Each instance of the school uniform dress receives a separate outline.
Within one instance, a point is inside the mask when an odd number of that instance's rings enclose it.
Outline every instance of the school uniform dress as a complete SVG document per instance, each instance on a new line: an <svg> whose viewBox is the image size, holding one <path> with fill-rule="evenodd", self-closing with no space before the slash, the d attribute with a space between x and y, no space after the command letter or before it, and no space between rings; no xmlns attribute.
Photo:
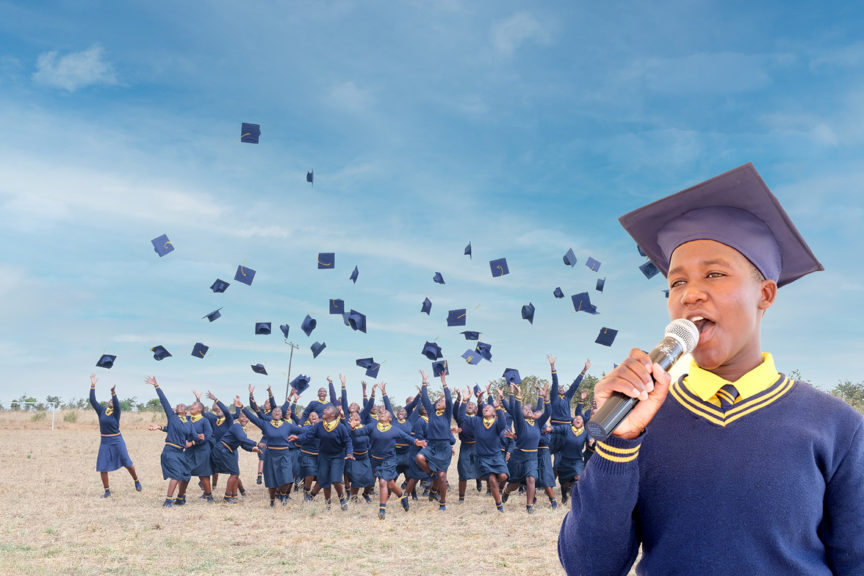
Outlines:
<svg viewBox="0 0 864 576"><path fill-rule="evenodd" d="M303 429L300 437L303 442L310 438L317 438L319 442L319 448L317 472L317 480L321 488L329 488L333 483L343 483L345 460L346 455L353 452L353 445L348 427L338 419L334 419L331 423L327 423L322 420L313 425Z"/></svg>
<svg viewBox="0 0 864 576"><path fill-rule="evenodd" d="M192 446L185 450L185 455L189 463L190 475L200 477L209 476L213 473L210 459L211 453L211 443L212 429L208 420L200 414L189 417L189 421L192 425ZM199 434L203 434L205 439L199 439Z"/></svg>
<svg viewBox="0 0 864 576"><path fill-rule="evenodd" d="M685 574L716 575L741 574L822 576L864 574L864 417L840 400L776 372L771 354L763 354L763 363L734 383L740 396L723 406L723 380L691 363L689 373L672 384L664 403L641 436L629 441L612 436L596 443L595 452L573 492L572 509L562 523L558 546L559 558L569 574L626 574L642 546L642 557L635 571L648 576Z"/></svg>
<svg viewBox="0 0 864 576"><path fill-rule="evenodd" d="M544 415L538 420L524 418L520 398L510 401L511 413L513 418L516 437L516 443L509 462L510 482L521 482L529 477L537 478L538 470L538 463L537 454L541 431L549 417L549 405L545 404Z"/></svg>
<svg viewBox="0 0 864 576"><path fill-rule="evenodd" d="M478 477L487 479L490 474L508 474L508 469L505 461L504 444L506 426L503 409L498 407L496 417L492 418L478 417L466 421L466 425L471 427L476 443L476 448Z"/></svg>
<svg viewBox="0 0 864 576"><path fill-rule="evenodd" d="M459 434L460 448L457 464L458 477L460 482L478 478L478 460L476 446L476 439L474 435L474 427L471 422L480 418L476 415L469 415L466 413L467 403L457 402L454 407L456 424L462 430Z"/></svg>
<svg viewBox="0 0 864 576"><path fill-rule="evenodd" d="M453 411L453 404L449 388L445 385L443 389L445 401L445 408L439 412L431 402L428 395L428 386L423 384L420 391L421 401L427 412L428 420L428 426L426 435L427 445L420 452L425 458L428 466L433 474L442 471L446 474L452 458L451 439L452 435L450 431Z"/></svg>
<svg viewBox="0 0 864 576"><path fill-rule="evenodd" d="M374 478L372 464L370 460L370 442L368 436L360 435L356 434L357 428L351 430L354 460L345 460L345 473L349 479L352 487L361 488L369 487L374 485ZM358 428L362 428L361 424Z"/></svg>
<svg viewBox="0 0 864 576"><path fill-rule="evenodd" d="M263 473L266 488L276 488L293 483L294 473L292 468L291 443L288 438L292 435L298 435L302 433L302 429L294 424L283 420L266 419L260 418L248 408L243 408L244 413L252 424L258 427L263 433L267 446L265 453Z"/></svg>
<svg viewBox="0 0 864 576"><path fill-rule="evenodd" d="M557 372L554 369L551 373L552 377L552 383L550 391L550 424L554 427L559 426L570 425L572 420L570 407L574 396L578 390L584 376L581 372L566 391L560 390ZM581 405L577 405L577 410L581 408Z"/></svg>
<svg viewBox="0 0 864 576"><path fill-rule="evenodd" d="M97 472L111 472L123 467L130 467L134 465L128 454L126 446L119 429L120 416L121 412L120 404L115 394L112 394L113 409L109 410L101 405L96 399L95 389L91 387L90 392L90 404L97 413L101 437L96 466Z"/></svg>
<svg viewBox="0 0 864 576"><path fill-rule="evenodd" d="M186 441L192 439L193 430L191 423L177 415L174 411L161 389L157 385L156 392L167 418L167 424L163 429L167 435L160 460L164 479L171 479L183 482L189 482L191 475L188 459L184 455Z"/></svg>
<svg viewBox="0 0 864 576"><path fill-rule="evenodd" d="M559 443L559 454L556 461L558 476L563 481L569 481L578 476L582 476L585 466L584 450L588 439L587 431L584 427L576 428L571 425L567 427L556 427L552 433L553 438Z"/></svg>
<svg viewBox="0 0 864 576"><path fill-rule="evenodd" d="M369 443L370 458L374 476L388 482L397 478L397 458L396 447L397 443L412 444L415 440L411 435L395 425L376 422L354 429L353 434L355 439L366 438Z"/></svg>
<svg viewBox="0 0 864 576"><path fill-rule="evenodd" d="M406 477L410 479L421 480L427 480L430 476L420 468L416 460L416 456L421 452L421 448L416 446L414 443L409 446L408 458L409 456L408 467L405 473ZM428 425L429 419L428 415L422 415L418 412L414 412L416 418L412 426L412 437L416 440L427 440Z"/></svg>
<svg viewBox="0 0 864 576"><path fill-rule="evenodd" d="M255 441L249 438L240 423L235 421L228 412L224 412L226 416L227 428L215 444L211 452L211 462L214 473L226 474L239 476L240 472L239 466L238 449L240 448L251 452L257 445Z"/></svg>

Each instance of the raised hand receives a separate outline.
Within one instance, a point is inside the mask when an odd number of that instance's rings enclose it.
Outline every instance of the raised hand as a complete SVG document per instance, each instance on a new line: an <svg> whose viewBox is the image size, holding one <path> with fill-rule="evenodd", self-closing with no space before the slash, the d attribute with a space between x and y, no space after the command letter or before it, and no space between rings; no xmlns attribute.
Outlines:
<svg viewBox="0 0 864 576"><path fill-rule="evenodd" d="M212 401L216 402L218 401L217 397L209 391L208 391L206 395L208 399L212 400Z"/></svg>
<svg viewBox="0 0 864 576"><path fill-rule="evenodd" d="M343 387L346 385L346 377L342 374L340 372L339 377L340 381Z"/></svg>
<svg viewBox="0 0 864 576"><path fill-rule="evenodd" d="M237 396L235 396L234 402L234 406L237 408L242 409L243 407L243 405L239 395Z"/></svg>
<svg viewBox="0 0 864 576"><path fill-rule="evenodd" d="M197 402L200 402L201 394L195 390L193 388L192 392L195 397Z"/></svg>
<svg viewBox="0 0 864 576"><path fill-rule="evenodd" d="M157 381L155 377L150 376L150 377L145 378L145 382L155 387L159 387Z"/></svg>
<svg viewBox="0 0 864 576"><path fill-rule="evenodd" d="M252 384L248 385L248 391L250 396L254 395L254 392L255 388Z"/></svg>
<svg viewBox="0 0 864 576"><path fill-rule="evenodd" d="M91 386L95 386L98 381L98 379L95 374L91 374L90 376Z"/></svg>
<svg viewBox="0 0 864 576"><path fill-rule="evenodd" d="M553 370L556 362L556 357L547 354L546 358Z"/></svg>

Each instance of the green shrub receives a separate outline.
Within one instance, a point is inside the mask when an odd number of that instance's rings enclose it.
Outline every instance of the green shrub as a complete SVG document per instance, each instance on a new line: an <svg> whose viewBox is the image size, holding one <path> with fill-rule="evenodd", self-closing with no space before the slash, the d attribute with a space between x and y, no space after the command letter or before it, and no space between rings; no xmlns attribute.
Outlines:
<svg viewBox="0 0 864 576"><path fill-rule="evenodd" d="M42 411L41 412L37 412L33 413L31 417L31 421L35 422L45 420L46 418L46 412Z"/></svg>
<svg viewBox="0 0 864 576"><path fill-rule="evenodd" d="M71 411L66 411L63 416L63 421L71 423L77 422L78 417L78 413L75 409Z"/></svg>

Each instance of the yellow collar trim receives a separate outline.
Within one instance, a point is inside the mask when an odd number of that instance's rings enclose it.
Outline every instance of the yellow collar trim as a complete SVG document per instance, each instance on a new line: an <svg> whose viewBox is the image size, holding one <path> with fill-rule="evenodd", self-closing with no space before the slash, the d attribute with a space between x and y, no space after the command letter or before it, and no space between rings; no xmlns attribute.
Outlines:
<svg viewBox="0 0 864 576"><path fill-rule="evenodd" d="M779 374L776 370L772 354L762 352L763 360L761 364L750 371L734 382L730 382L710 372L699 367L694 360L691 360L689 370L684 382L690 391L704 401L720 406L720 402L716 397L717 392L723 385L734 384L739 394L735 403L739 403L764 391L776 383L779 378Z"/></svg>
<svg viewBox="0 0 864 576"><path fill-rule="evenodd" d="M534 418L525 418L525 422L529 425L534 426L535 421Z"/></svg>
<svg viewBox="0 0 864 576"><path fill-rule="evenodd" d="M401 423L405 423L406 421L405 419L401 419L397 417L397 422Z"/></svg>
<svg viewBox="0 0 864 576"><path fill-rule="evenodd" d="M444 414L445 410L443 409L440 410L438 409L437 408L435 412L436 416L441 416Z"/></svg>
<svg viewBox="0 0 864 576"><path fill-rule="evenodd" d="M670 387L670 392L675 399L682 407L712 423L722 427L726 426L738 419L771 404L784 396L794 388L795 381L786 377L774 384L768 392L743 402L736 403L734 407L724 413L709 403L703 401L696 396L686 387L675 381Z"/></svg>
<svg viewBox="0 0 864 576"><path fill-rule="evenodd" d="M484 427L488 429L492 427L496 420L496 418L485 418L484 416L483 421Z"/></svg>
<svg viewBox="0 0 864 576"><path fill-rule="evenodd" d="M571 429L574 435L578 436L582 434L584 431L584 427L575 428L577 427L571 425Z"/></svg>
<svg viewBox="0 0 864 576"><path fill-rule="evenodd" d="M201 420L203 416L200 414L196 415L192 415L190 416L190 420L193 422L197 422Z"/></svg>
<svg viewBox="0 0 864 576"><path fill-rule="evenodd" d="M105 415L108 416L112 415L114 411L113 412L113 408L109 407L106 407L105 411Z"/></svg>
<svg viewBox="0 0 864 576"><path fill-rule="evenodd" d="M328 432L332 432L339 424L339 420L335 419L330 422L322 421L322 422L324 429Z"/></svg>
<svg viewBox="0 0 864 576"><path fill-rule="evenodd" d="M380 422L377 425L377 429L382 432L386 432L392 428L392 424L384 424Z"/></svg>
<svg viewBox="0 0 864 576"><path fill-rule="evenodd" d="M270 421L271 425L275 428L279 428L280 427L284 424L284 420L277 420L271 419Z"/></svg>
<svg viewBox="0 0 864 576"><path fill-rule="evenodd" d="M180 421L185 423L188 422L188 421L185 416L182 416L178 415L178 417L180 420Z"/></svg>
<svg viewBox="0 0 864 576"><path fill-rule="evenodd" d="M429 422L429 418L428 415L421 415L420 417L426 422L428 423Z"/></svg>
<svg viewBox="0 0 864 576"><path fill-rule="evenodd" d="M224 416L222 417L217 418L216 422L217 426L221 426L225 421L225 417Z"/></svg>

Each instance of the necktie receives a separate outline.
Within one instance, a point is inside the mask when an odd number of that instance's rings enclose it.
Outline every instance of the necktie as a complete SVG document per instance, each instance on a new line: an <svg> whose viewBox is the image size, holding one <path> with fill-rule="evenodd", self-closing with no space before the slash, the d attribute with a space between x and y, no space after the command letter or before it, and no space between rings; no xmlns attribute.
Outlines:
<svg viewBox="0 0 864 576"><path fill-rule="evenodd" d="M720 401L721 410L726 411L732 408L735 400L739 395L737 390L733 384L728 384L721 387L716 394Z"/></svg>

